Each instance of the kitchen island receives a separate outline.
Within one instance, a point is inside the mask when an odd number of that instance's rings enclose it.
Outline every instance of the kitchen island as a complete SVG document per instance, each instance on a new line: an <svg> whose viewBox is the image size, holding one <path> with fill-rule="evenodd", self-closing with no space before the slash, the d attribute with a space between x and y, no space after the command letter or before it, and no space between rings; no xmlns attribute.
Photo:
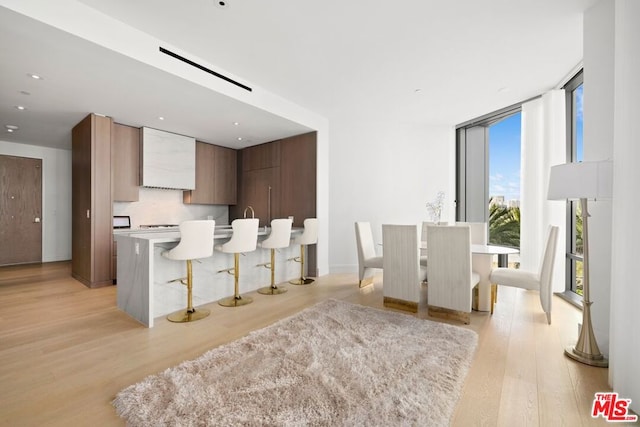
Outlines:
<svg viewBox="0 0 640 427"><path fill-rule="evenodd" d="M153 327L154 318L166 315L186 307L187 301L187 288L179 282L170 281L186 276L186 263L167 259L160 254L176 246L180 239L180 232L176 229L117 231L114 235L117 245L117 307L124 311L148 327ZM196 308L203 304L210 303L234 294L234 276L225 272L218 272L233 266L234 256L215 250L213 256L193 262L193 304ZM255 251L247 253L240 260L240 293L244 294L270 285L270 270L257 264L270 262L270 251L258 247ZM276 252L275 269L277 284L300 277L300 263L287 260L300 255L300 245L292 245ZM214 245L222 244L230 239L232 231L229 226L216 227L214 238ZM265 240L269 233L268 227L260 227L257 241ZM293 228L292 237L302 232L303 228ZM272 299L276 302L278 296L263 296Z"/></svg>

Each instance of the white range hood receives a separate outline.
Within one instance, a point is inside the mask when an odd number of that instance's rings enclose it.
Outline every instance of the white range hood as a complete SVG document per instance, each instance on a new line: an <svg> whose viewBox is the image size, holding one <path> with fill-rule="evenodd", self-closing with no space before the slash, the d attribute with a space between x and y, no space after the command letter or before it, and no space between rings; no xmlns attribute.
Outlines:
<svg viewBox="0 0 640 427"><path fill-rule="evenodd" d="M141 186L146 187L189 190L195 189L195 138L184 136L151 128L143 127L141 131Z"/></svg>

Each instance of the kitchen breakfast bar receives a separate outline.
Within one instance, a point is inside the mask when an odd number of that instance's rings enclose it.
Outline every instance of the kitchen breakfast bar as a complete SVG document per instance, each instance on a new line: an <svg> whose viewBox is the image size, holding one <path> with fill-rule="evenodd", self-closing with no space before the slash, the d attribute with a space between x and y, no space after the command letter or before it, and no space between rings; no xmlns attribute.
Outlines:
<svg viewBox="0 0 640 427"><path fill-rule="evenodd" d="M162 229L158 230L114 231L117 250L117 307L124 311L148 327L153 327L155 318L185 308L187 299L187 288L179 282L170 282L186 276L186 264L164 258L161 253L176 246L180 239L180 232L176 229ZM215 250L213 256L193 262L193 307L219 300L234 295L234 276L221 271L234 266L234 255ZM270 251L259 247L254 251L244 254L240 260L240 274L239 285L241 294L253 291L270 284L270 270L261 265L270 261ZM289 259L300 255L300 245L292 245L276 252L275 265L276 283L280 284L300 277L300 264ZM233 230L228 226L218 226L215 231L214 240L215 245L224 243L230 239ZM268 227L261 227L258 233L258 241L264 240L269 234ZM302 232L303 228L293 228L292 237ZM278 296L263 296L275 300Z"/></svg>

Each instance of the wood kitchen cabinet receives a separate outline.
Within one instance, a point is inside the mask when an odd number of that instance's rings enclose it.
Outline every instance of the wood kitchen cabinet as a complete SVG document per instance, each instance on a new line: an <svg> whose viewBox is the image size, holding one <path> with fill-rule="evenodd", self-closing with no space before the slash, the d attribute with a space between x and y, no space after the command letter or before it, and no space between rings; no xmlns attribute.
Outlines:
<svg viewBox="0 0 640 427"><path fill-rule="evenodd" d="M268 143L262 144L246 148L242 150L242 172L275 167L280 167L280 140Z"/></svg>
<svg viewBox="0 0 640 427"><path fill-rule="evenodd" d="M183 192L183 202L186 204L208 204L235 205L237 200L237 154L236 150L197 141L196 144L196 189Z"/></svg>
<svg viewBox="0 0 640 427"><path fill-rule="evenodd" d="M316 216L316 133L312 132L268 143L246 148L239 153L238 196L238 205L230 211L230 218L243 218L245 207L253 206L256 217L260 219L260 225L268 225L271 219L294 216L294 226L303 226L303 219Z"/></svg>
<svg viewBox="0 0 640 427"><path fill-rule="evenodd" d="M276 141L246 148L242 150L238 161L240 173L238 175L238 202L236 207L230 210L230 218L243 218L245 211L249 205L253 208L255 217L260 220L260 226L269 225L271 219L280 217L280 141ZM250 210L247 210L247 217L251 216Z"/></svg>
<svg viewBox="0 0 640 427"><path fill-rule="evenodd" d="M133 202L139 200L139 196L140 132L139 128L114 123L111 144L112 167L113 201Z"/></svg>
<svg viewBox="0 0 640 427"><path fill-rule="evenodd" d="M313 132L284 139L280 141L280 206L280 212L283 217L294 216L294 226L302 227L305 218L316 217L316 133Z"/></svg>
<svg viewBox="0 0 640 427"><path fill-rule="evenodd" d="M87 286L93 288L112 284L112 197L111 174L111 139L113 131L112 118L90 114L73 128L72 133L72 276Z"/></svg>

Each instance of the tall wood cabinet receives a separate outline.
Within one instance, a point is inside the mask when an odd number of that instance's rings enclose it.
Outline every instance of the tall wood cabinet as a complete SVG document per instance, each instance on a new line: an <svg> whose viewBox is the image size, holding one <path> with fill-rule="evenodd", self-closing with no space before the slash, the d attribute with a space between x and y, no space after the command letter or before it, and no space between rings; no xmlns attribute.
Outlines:
<svg viewBox="0 0 640 427"><path fill-rule="evenodd" d="M237 159L236 150L197 141L196 144L196 189L183 192L183 202L186 204L208 204L235 205L237 200Z"/></svg>
<svg viewBox="0 0 640 427"><path fill-rule="evenodd" d="M230 218L241 218L247 205L253 207L256 217L260 219L260 225L268 225L271 219L292 216L294 217L294 226L302 227L305 218L316 217L316 131L268 143L246 148L239 152L238 162L239 166L238 181L238 202L236 208L230 210Z"/></svg>
<svg viewBox="0 0 640 427"><path fill-rule="evenodd" d="M279 142L281 147L280 176L280 207L281 215L285 217L294 216L294 226L303 226L304 218L316 217L316 133L313 132L284 139Z"/></svg>
<svg viewBox="0 0 640 427"><path fill-rule="evenodd" d="M111 138L113 130L112 118L91 114L73 128L72 133L72 276L89 287L98 287L112 284L112 197L111 174Z"/></svg>

